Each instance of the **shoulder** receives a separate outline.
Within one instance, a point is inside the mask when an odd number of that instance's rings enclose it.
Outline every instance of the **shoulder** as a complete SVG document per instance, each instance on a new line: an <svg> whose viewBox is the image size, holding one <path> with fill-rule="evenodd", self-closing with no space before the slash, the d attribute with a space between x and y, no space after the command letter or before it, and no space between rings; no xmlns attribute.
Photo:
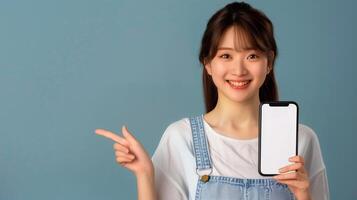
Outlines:
<svg viewBox="0 0 357 200"><path fill-rule="evenodd" d="M318 137L314 130L310 127L308 125L302 124L300 123L298 126L298 135L299 143L307 145L313 143L318 143Z"/></svg>
<svg viewBox="0 0 357 200"><path fill-rule="evenodd" d="M310 138L316 137L316 134L314 130L309 126L305 124L299 123L298 127L299 133L300 135L301 133L303 137L307 137Z"/></svg>
<svg viewBox="0 0 357 200"><path fill-rule="evenodd" d="M191 129L188 117L185 117L173 122L168 125L164 132L160 141L160 143L161 143L174 146L182 146L182 145L186 146L190 146L192 142Z"/></svg>
<svg viewBox="0 0 357 200"><path fill-rule="evenodd" d="M176 165L183 165L182 161L185 160L185 163L191 161L189 158L193 157L193 148L191 132L190 124L188 118L182 118L169 124L165 130L155 151L153 156L153 160L157 166L167 169L171 167L173 162Z"/></svg>
<svg viewBox="0 0 357 200"><path fill-rule="evenodd" d="M189 118L187 117L183 118L182 118L169 124L166 129L165 132L168 131L180 132L184 131L188 131L190 129Z"/></svg>

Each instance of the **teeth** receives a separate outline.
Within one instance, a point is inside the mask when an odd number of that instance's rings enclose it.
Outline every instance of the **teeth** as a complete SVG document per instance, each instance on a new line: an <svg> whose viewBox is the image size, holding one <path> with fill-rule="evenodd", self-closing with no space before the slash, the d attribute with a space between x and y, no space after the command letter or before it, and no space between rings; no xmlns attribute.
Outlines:
<svg viewBox="0 0 357 200"><path fill-rule="evenodd" d="M249 81L240 82L234 81L229 81L230 84L234 86L241 86L245 85L249 83Z"/></svg>

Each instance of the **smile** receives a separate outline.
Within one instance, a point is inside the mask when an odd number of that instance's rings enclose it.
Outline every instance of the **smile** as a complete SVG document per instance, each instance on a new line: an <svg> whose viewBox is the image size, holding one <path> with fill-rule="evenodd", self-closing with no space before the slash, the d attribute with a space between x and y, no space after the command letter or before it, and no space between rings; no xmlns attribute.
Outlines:
<svg viewBox="0 0 357 200"><path fill-rule="evenodd" d="M243 89L247 87L248 87L248 86L251 81L252 80L242 81L237 81L227 80L227 81L232 88L237 89Z"/></svg>

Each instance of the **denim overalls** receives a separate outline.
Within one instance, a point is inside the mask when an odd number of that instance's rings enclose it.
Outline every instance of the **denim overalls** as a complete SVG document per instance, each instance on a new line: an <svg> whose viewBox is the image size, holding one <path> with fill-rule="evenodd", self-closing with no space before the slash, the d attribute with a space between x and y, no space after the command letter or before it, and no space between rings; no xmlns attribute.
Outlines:
<svg viewBox="0 0 357 200"><path fill-rule="evenodd" d="M203 115L193 117L189 117L192 132L194 151L196 162L196 171L199 176L197 186L195 197L195 200L229 200L233 199L246 200L269 200L267 199L276 200L294 200L294 195L285 184L282 184L273 179L245 179L221 176L212 176L210 175L212 171L211 158L209 153L208 144L204 129L203 119Z"/></svg>

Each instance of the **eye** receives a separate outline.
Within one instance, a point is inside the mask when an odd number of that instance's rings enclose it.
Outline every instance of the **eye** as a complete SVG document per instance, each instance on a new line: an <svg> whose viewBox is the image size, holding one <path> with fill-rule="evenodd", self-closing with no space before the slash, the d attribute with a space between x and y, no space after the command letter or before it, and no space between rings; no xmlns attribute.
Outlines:
<svg viewBox="0 0 357 200"><path fill-rule="evenodd" d="M255 60L259 58L259 56L255 54L252 54L248 56L248 59L252 59Z"/></svg>
<svg viewBox="0 0 357 200"><path fill-rule="evenodd" d="M219 57L225 59L231 58L230 57L230 55L228 54L223 54Z"/></svg>

